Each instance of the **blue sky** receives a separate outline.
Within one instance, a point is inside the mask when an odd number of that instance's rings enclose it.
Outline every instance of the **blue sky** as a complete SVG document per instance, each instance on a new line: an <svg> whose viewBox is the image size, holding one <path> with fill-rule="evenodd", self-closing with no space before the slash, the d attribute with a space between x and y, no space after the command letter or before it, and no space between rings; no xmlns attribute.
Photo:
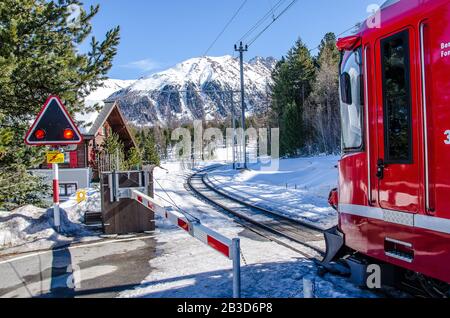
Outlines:
<svg viewBox="0 0 450 318"><path fill-rule="evenodd" d="M92 0L85 0L84 5L100 4L100 11L93 21L93 33L97 38L102 39L107 30L117 25L121 25L121 43L109 77L120 79L135 79L153 72L167 68L189 58L202 56L236 10L244 0ZM248 59L257 56L272 56L278 58L285 54L299 36L311 48L317 46L326 32L332 31L338 34L368 16L367 5L384 2L380 0L346 0L342 1L326 0L300 0L252 45L247 55ZM262 17L280 0L247 0L246 4L233 22L208 55L218 56L228 54L233 55L233 45ZM291 0L285 0L285 7Z"/></svg>

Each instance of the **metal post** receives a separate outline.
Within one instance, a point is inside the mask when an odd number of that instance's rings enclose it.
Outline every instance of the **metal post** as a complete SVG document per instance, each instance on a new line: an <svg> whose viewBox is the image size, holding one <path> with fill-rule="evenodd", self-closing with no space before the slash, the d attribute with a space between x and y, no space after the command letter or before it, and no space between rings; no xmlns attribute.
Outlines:
<svg viewBox="0 0 450 318"><path fill-rule="evenodd" d="M240 257L240 238L236 238L232 240L233 265L233 298L237 299L241 298L241 288Z"/></svg>
<svg viewBox="0 0 450 318"><path fill-rule="evenodd" d="M114 171L114 176L115 182L114 180L115 188L114 190L115 194L115 202L119 202L120 201L119 194L120 184L119 173L116 171Z"/></svg>
<svg viewBox="0 0 450 318"><path fill-rule="evenodd" d="M145 178L143 178L143 171L139 171L141 172L138 172L138 179L139 187L141 188L145 187Z"/></svg>
<svg viewBox="0 0 450 318"><path fill-rule="evenodd" d="M57 232L60 232L61 225L60 214L60 209L59 188L59 168L58 164L54 164L52 165L53 171L53 198L54 204L53 208L54 218L54 225L56 229Z"/></svg>
<svg viewBox="0 0 450 318"><path fill-rule="evenodd" d="M303 280L303 290L304 298L309 299L315 298L315 279L312 277L305 277Z"/></svg>
<svg viewBox="0 0 450 318"><path fill-rule="evenodd" d="M115 201L115 191L114 193L115 185L114 187L115 182L114 171L112 174L108 174L108 183L110 194L110 203L114 203Z"/></svg>
<svg viewBox="0 0 450 318"><path fill-rule="evenodd" d="M247 44L244 48L242 41L238 49L236 45L234 50L240 52L240 72L241 92L241 96L242 126L243 132L244 130L243 137L243 141L244 165L244 169L247 169L247 158L245 134L246 127L245 118L245 103L244 70L244 52L248 51L248 47Z"/></svg>
<svg viewBox="0 0 450 318"><path fill-rule="evenodd" d="M233 170L237 169L236 168L236 125L235 112L234 97L234 93L235 92L231 91L231 97L232 117L232 125L233 131L232 150L233 166Z"/></svg>

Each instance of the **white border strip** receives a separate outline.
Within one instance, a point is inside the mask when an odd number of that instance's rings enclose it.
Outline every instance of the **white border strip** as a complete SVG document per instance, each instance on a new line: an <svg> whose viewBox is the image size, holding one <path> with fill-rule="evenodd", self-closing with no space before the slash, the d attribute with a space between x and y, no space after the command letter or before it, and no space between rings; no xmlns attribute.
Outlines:
<svg viewBox="0 0 450 318"><path fill-rule="evenodd" d="M349 214L362 217L366 217L370 218L384 221L384 214L382 209L373 207L363 206L357 205L339 204L339 213Z"/></svg>
<svg viewBox="0 0 450 318"><path fill-rule="evenodd" d="M375 207L357 205L343 204L339 204L339 213L343 214L347 214L356 216L365 217L390 223L411 227L424 229L447 234L450 234L450 219L446 219L430 216L418 214L414 214L397 211L393 211ZM412 224L394 223L386 219L385 212L391 213L396 213L400 216L413 216L413 220Z"/></svg>
<svg viewBox="0 0 450 318"><path fill-rule="evenodd" d="M446 219L429 216L421 215L415 215L415 227L434 231L443 233L450 234L450 219Z"/></svg>

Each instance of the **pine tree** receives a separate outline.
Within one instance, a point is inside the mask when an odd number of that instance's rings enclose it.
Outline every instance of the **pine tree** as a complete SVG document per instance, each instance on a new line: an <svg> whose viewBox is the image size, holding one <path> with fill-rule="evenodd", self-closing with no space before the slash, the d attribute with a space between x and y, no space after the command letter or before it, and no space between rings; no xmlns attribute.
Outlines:
<svg viewBox="0 0 450 318"><path fill-rule="evenodd" d="M301 141L302 139L301 132L299 129L300 116L299 109L294 102L288 104L282 118L282 127L283 135L280 141L280 146L283 151L284 155L291 156L298 156L301 146Z"/></svg>
<svg viewBox="0 0 450 318"><path fill-rule="evenodd" d="M338 85L339 87L338 72L340 57L339 51L336 46L336 36L332 33L327 33L320 44L317 60L318 67L316 80L313 86L313 92L309 101L310 109L308 115L311 119L315 133L315 138L312 140L315 145L319 145L316 149L321 152L325 152L330 154L338 151L340 146L340 133L339 94Z"/></svg>
<svg viewBox="0 0 450 318"><path fill-rule="evenodd" d="M272 124L277 123L280 128L281 150L281 154L285 155L297 153L307 142L311 137L311 123L303 116L306 102L312 90L312 86L315 78L315 68L314 61L306 45L299 39L284 58L278 63L272 76L274 83L272 90L272 97L273 101L271 110L273 119ZM286 129L298 130L298 141L294 143L292 142L283 142L284 137L290 138ZM293 113L293 104L298 109ZM291 115L296 117L290 118ZM288 125L285 121L289 121ZM288 107L290 108L287 114Z"/></svg>
<svg viewBox="0 0 450 318"><path fill-rule="evenodd" d="M140 169L138 168L142 166L142 155L139 149L132 147L129 151L127 161L128 169L132 170L135 169Z"/></svg>
<svg viewBox="0 0 450 318"><path fill-rule="evenodd" d="M153 135L150 131L146 137L144 141L143 152L143 159L142 159L144 164L159 166L160 164L160 158L158 153Z"/></svg>
<svg viewBox="0 0 450 318"><path fill-rule="evenodd" d="M43 185L25 171L42 163L44 149L26 147L23 141L24 136L29 125L29 121L33 119L49 95L59 95L71 113L88 111L84 105L84 98L90 89L94 89L99 86L111 67L119 40L119 27L115 28L107 33L104 41L100 42L92 38L89 52L85 54L79 52L77 48L87 39L92 30L91 21L99 10L98 6L92 7L87 12L79 0L60 0L56 1L38 0L1 0L0 5L0 95L2 99L2 113L0 117L0 189L2 193L0 199L0 208L12 208L28 203L36 203L37 198L41 197Z"/></svg>
<svg viewBox="0 0 450 318"><path fill-rule="evenodd" d="M124 151L124 146L118 134L111 131L110 131L105 139L103 144L102 147L104 151L108 154L112 155L116 155L118 153L123 153Z"/></svg>

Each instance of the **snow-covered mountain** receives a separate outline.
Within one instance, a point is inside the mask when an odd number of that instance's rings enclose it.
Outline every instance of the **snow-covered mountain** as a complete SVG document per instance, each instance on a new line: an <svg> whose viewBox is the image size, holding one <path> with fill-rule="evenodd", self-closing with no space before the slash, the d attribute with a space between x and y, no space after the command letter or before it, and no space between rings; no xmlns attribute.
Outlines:
<svg viewBox="0 0 450 318"><path fill-rule="evenodd" d="M116 92L126 88L135 83L135 80L126 80L106 79L102 85L90 93L85 99L85 106L91 107L97 105L101 107L104 106L104 101L110 96ZM84 134L88 131L95 121L99 114L98 110L85 113L79 113L75 115L75 118L78 123L80 123L80 129Z"/></svg>
<svg viewBox="0 0 450 318"><path fill-rule="evenodd" d="M240 81L239 60L230 56L210 57L193 58L179 64L172 68L140 79L128 86L112 94L107 100L117 100L123 112L128 120L139 126L151 126L157 124L165 125L175 121L184 122L196 119L225 119L231 112L231 90L236 91L240 90ZM276 59L256 57L244 65L247 108L249 112L257 112L259 107L267 106L268 86L271 82L271 73L276 63ZM239 104L239 93L236 92L234 98L235 106Z"/></svg>
<svg viewBox="0 0 450 318"><path fill-rule="evenodd" d="M113 94L119 91L128 87L136 82L136 80L128 80L106 79L100 87L93 91L87 96L85 100L88 106L92 106L98 103L103 103L103 101Z"/></svg>

